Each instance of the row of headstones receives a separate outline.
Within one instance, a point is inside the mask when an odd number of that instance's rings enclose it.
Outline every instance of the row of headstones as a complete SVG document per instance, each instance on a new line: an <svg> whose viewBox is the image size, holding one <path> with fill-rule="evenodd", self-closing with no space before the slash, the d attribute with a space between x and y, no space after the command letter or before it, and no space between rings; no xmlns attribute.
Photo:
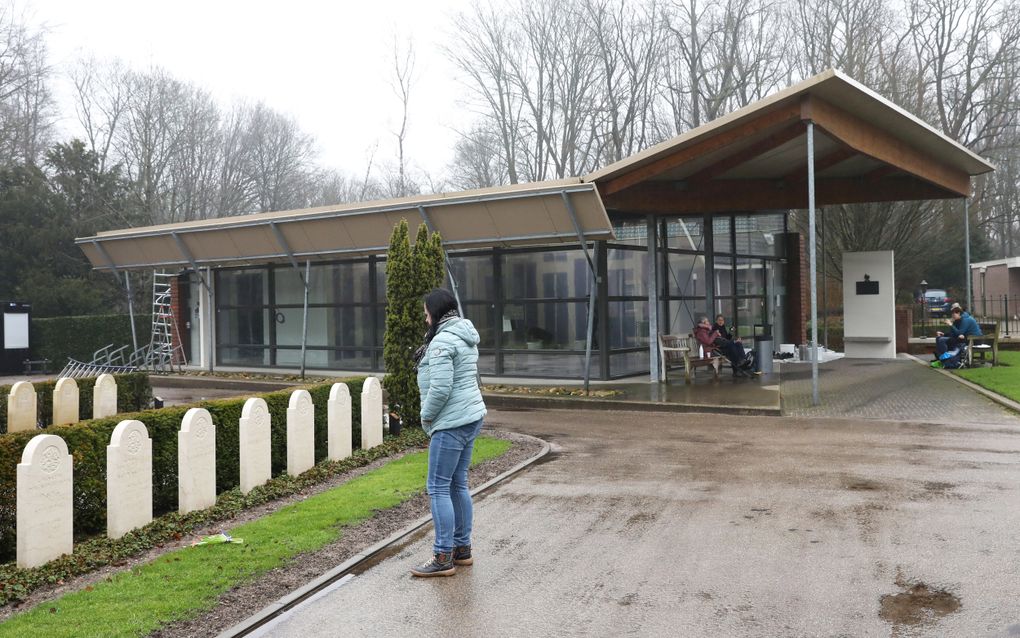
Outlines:
<svg viewBox="0 0 1020 638"><path fill-rule="evenodd" d="M39 434L27 444L17 468L17 565L24 568L35 567L73 551L72 458L63 439L56 435ZM143 423L136 420L122 420L114 429L107 451L107 536L117 538L152 521L152 442ZM186 513L215 505L216 495L215 425L207 409L192 408L184 415L178 437L179 512ZM246 400L239 422L240 490L246 493L271 479L271 424L267 403L259 397ZM287 411L287 473L296 476L314 466L314 404L306 389L292 392ZM333 384L327 404L327 459L339 460L352 455L352 419L350 394L346 383ZM361 448L368 449L383 443L382 389L379 380L371 376L364 382L361 398Z"/></svg>
<svg viewBox="0 0 1020 638"><path fill-rule="evenodd" d="M29 431L36 429L38 416L36 391L30 382L20 381L12 386L7 399L7 432ZM79 389L74 378L59 378L54 389L52 400L53 410L52 425L63 425L77 423L79 419ZM115 378L109 374L103 374L96 378L93 395L93 418L97 419L115 415L117 411L117 387Z"/></svg>

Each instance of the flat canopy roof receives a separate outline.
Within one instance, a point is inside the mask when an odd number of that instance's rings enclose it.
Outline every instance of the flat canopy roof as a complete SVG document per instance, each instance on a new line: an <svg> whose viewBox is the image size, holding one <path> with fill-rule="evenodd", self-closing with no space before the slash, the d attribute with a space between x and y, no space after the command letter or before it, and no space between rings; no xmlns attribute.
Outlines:
<svg viewBox="0 0 1020 638"><path fill-rule="evenodd" d="M582 181L596 183L607 209L639 213L678 213L795 208L807 207L807 122L813 122L817 205L967 197L970 192L970 177L994 170L987 161L889 101L837 71L829 70L752 104L585 176Z"/></svg>
<svg viewBox="0 0 1020 638"><path fill-rule="evenodd" d="M574 179L374 202L255 214L104 232L75 240L96 269L103 270L170 267L240 265L290 260L322 260L383 254L388 250L392 229L401 219L426 221L440 233L447 249L544 244L578 244L580 231L586 240L612 239L613 229L594 185Z"/></svg>
<svg viewBox="0 0 1020 638"><path fill-rule="evenodd" d="M576 244L579 231L587 241L614 238L607 210L638 214L699 214L807 208L807 123L813 124L816 203L820 205L968 197L972 176L994 170L990 163L892 103L835 70L830 70L581 178L382 201L256 214L105 232L76 241L96 269L119 269L240 265L292 260L323 260L386 253L393 226L402 219L428 218L449 249L546 244Z"/></svg>

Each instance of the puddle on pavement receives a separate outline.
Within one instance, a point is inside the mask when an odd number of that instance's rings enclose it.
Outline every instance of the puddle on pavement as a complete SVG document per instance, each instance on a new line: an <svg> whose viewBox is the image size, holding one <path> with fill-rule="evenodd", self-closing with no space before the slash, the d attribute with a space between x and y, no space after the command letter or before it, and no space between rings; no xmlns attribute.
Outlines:
<svg viewBox="0 0 1020 638"><path fill-rule="evenodd" d="M932 588L924 583L908 585L899 584L905 590L897 594L889 594L881 597L880 618L893 625L894 630L898 627L906 625L911 626L932 622L942 617L958 611L962 605L960 599L950 592Z"/></svg>
<svg viewBox="0 0 1020 638"><path fill-rule="evenodd" d="M849 481L844 485L846 489L854 491L875 491L880 490L882 486L877 482L865 479L860 479Z"/></svg>

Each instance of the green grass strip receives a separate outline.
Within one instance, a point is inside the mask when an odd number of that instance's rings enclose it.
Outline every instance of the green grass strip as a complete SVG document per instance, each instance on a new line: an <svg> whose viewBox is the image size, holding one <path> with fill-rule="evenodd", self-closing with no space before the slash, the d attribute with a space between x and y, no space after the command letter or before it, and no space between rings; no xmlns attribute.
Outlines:
<svg viewBox="0 0 1020 638"><path fill-rule="evenodd" d="M427 452L417 452L391 462L342 485L235 528L228 533L245 541L243 545L232 544L182 548L95 585L44 604L0 624L0 636L90 637L145 636L166 623L192 616L214 607L220 594L283 564L299 553L314 551L340 538L343 526L354 525L371 517L375 511L392 507L423 491L427 470ZM473 465L499 456L509 450L509 441L479 436L474 449Z"/></svg>
<svg viewBox="0 0 1020 638"><path fill-rule="evenodd" d="M999 365L992 367L986 367L956 370L955 373L964 378L1002 396L1020 402L1020 352L1012 351L999 351L998 356Z"/></svg>

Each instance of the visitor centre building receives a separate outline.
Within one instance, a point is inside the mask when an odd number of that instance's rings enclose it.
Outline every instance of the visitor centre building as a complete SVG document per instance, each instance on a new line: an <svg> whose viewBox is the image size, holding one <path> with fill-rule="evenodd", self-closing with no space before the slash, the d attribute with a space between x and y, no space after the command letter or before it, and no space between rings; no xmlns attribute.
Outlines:
<svg viewBox="0 0 1020 638"><path fill-rule="evenodd" d="M109 271L154 270L180 272L175 290L176 323L188 364L205 369L248 370L382 371L386 287L385 256L393 226L406 218L413 232L419 222L440 233L449 258L448 282L481 335L479 369L487 376L609 379L658 373L658 334L687 334L701 315L724 314L743 336L770 329L775 343L805 343L809 292L809 242L790 227L789 211L838 204L969 197L972 177L993 169L986 161L887 100L836 71L829 71L583 177L431 196L248 215L106 232L77 241L96 269Z"/></svg>

